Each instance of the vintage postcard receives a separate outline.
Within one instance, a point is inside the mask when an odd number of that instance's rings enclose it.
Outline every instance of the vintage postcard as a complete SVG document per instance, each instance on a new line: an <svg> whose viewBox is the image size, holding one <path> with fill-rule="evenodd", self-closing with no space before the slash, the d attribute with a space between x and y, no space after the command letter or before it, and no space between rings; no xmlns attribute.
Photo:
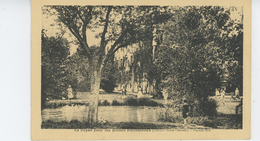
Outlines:
<svg viewBox="0 0 260 141"><path fill-rule="evenodd" d="M251 80L251 0L201 0L193 1L187 0L177 1L135 0L131 1L117 0L97 0L93 1L75 0L32 0L31 4L32 8L32 45L31 49L32 55L31 131L31 140L137 140L212 139L250 139L251 129L251 112L250 108Z"/></svg>

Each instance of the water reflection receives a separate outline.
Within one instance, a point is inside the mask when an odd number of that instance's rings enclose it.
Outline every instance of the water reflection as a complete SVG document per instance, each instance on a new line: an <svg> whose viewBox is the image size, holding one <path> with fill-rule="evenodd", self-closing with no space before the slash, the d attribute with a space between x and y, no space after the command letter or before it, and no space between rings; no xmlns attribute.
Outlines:
<svg viewBox="0 0 260 141"><path fill-rule="evenodd" d="M156 122L159 118L159 114L160 108L154 107L131 106L99 106L98 111L99 117L112 122L142 122L147 123ZM55 122L66 121L68 122L72 120L77 120L81 122L83 122L87 121L88 113L88 106L67 106L63 107L54 109L46 109L42 110L42 121L50 120Z"/></svg>

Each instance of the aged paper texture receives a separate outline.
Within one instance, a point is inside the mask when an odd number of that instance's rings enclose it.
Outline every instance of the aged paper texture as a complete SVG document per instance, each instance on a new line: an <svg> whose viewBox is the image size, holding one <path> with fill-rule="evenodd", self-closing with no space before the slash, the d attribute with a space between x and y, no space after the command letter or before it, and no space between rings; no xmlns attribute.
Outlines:
<svg viewBox="0 0 260 141"><path fill-rule="evenodd" d="M251 87L251 0L201 0L193 1L187 0L177 1L135 0L131 1L119 0L97 0L93 1L75 0L32 0L31 5L32 9L31 58L32 69L31 100L31 140L170 140L205 139L209 140L234 139L250 139L251 129L251 109L250 105Z"/></svg>

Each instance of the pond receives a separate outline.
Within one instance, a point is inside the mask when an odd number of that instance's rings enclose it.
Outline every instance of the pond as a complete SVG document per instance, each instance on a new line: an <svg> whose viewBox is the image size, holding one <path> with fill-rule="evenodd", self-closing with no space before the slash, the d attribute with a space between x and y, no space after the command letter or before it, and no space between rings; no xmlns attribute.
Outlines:
<svg viewBox="0 0 260 141"><path fill-rule="evenodd" d="M158 121L161 110L161 108L157 107L137 106L99 106L98 109L98 113L99 119L101 118L108 121L115 122L137 122L150 123ZM58 108L52 109L43 109L41 113L42 115L42 121L50 120L53 121L57 122L66 121L68 122L72 120L77 120L81 122L83 122L87 121L88 115L88 106L66 106Z"/></svg>

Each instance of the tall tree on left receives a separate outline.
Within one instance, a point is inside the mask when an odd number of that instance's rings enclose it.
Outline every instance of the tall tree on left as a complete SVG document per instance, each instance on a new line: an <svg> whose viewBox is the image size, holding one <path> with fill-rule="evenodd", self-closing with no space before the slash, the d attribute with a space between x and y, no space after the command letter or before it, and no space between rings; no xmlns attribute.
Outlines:
<svg viewBox="0 0 260 141"><path fill-rule="evenodd" d="M58 17L58 22L66 26L70 32L76 39L81 49L87 58L89 65L89 71L91 86L91 91L89 96L88 96L90 100L89 103L88 122L89 124L96 123L98 118L98 104L99 92L101 77L101 71L103 67L106 63L113 55L117 50L128 45L135 43L142 39L142 33L140 33L142 28L147 23L144 21L148 21L152 18L156 18L160 17L160 12L163 12L162 7L155 6L149 7L135 6L46 6L47 8L55 10L54 14ZM87 30L100 30L101 28L101 32L95 36L100 39L100 43L98 46L92 47L89 46L87 38Z"/></svg>
<svg viewBox="0 0 260 141"><path fill-rule="evenodd" d="M57 98L66 97L66 95L63 95L66 90L66 82L68 82L63 80L66 79L66 75L64 65L65 67L65 61L67 58L70 52L69 51L69 43L66 39L61 36L53 37L48 37L45 33L43 29L42 31L42 40L41 44L42 48L41 53L42 65L41 63L42 70L41 95L42 93L41 100L41 108L45 108L45 102L47 98L55 99Z"/></svg>

